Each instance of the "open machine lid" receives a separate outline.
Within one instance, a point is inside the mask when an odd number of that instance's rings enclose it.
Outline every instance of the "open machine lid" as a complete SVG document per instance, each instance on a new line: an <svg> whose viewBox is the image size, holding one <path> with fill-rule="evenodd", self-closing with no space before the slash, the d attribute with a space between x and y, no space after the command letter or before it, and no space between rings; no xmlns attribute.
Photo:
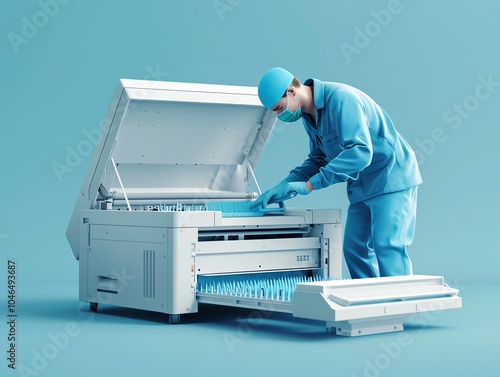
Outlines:
<svg viewBox="0 0 500 377"><path fill-rule="evenodd" d="M78 222L80 210L95 208L100 185L118 200L125 196L131 199L160 198L173 200L191 197L225 199L246 197L245 189L250 181L276 120L276 115L261 105L255 87L232 86L122 79L117 86L74 209L67 231L67 237L78 260Z"/></svg>

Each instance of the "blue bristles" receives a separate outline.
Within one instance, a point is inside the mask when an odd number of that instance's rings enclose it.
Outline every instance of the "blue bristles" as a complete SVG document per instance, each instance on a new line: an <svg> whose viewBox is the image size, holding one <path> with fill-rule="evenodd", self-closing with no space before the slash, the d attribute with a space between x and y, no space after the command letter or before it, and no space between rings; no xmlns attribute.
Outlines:
<svg viewBox="0 0 500 377"><path fill-rule="evenodd" d="M207 210L212 211L222 211L222 217L249 217L262 216L268 213L282 213L285 209L284 201L292 198L297 194L292 193L285 196L279 197L274 197L269 201L268 205L277 204L277 206L267 206L265 209L260 206L254 206L254 202L246 201L211 202L207 204Z"/></svg>
<svg viewBox="0 0 500 377"><path fill-rule="evenodd" d="M198 276L197 292L252 298L271 300L288 301L293 300L293 295L297 283L333 280L330 278L317 275L310 276L304 271L297 272L266 273L216 276Z"/></svg>
<svg viewBox="0 0 500 377"><path fill-rule="evenodd" d="M211 202L207 204L207 210L212 211L221 211L223 217L245 217L262 216L266 213L259 208L261 207L250 208L253 202L247 201L235 201L233 202L229 201L227 202Z"/></svg>

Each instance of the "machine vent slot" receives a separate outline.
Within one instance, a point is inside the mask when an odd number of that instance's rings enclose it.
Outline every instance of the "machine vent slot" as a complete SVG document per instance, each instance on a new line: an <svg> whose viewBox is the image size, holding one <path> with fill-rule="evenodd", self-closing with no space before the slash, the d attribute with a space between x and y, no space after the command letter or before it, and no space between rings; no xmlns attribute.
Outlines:
<svg viewBox="0 0 500 377"><path fill-rule="evenodd" d="M296 260L299 262L305 261L308 262L310 257L309 255L297 255Z"/></svg>
<svg viewBox="0 0 500 377"><path fill-rule="evenodd" d="M264 229L266 228L258 229L236 230L227 230L199 231L198 236L198 242L211 241L251 240L258 239L270 239L293 238L301 238L307 236L310 232L310 227L300 227L298 228Z"/></svg>
<svg viewBox="0 0 500 377"><path fill-rule="evenodd" d="M116 277L112 276L98 276L97 279L97 291L100 292L115 294L118 294L118 280Z"/></svg>
<svg viewBox="0 0 500 377"><path fill-rule="evenodd" d="M146 298L155 298L155 250L144 250L143 253L143 296Z"/></svg>

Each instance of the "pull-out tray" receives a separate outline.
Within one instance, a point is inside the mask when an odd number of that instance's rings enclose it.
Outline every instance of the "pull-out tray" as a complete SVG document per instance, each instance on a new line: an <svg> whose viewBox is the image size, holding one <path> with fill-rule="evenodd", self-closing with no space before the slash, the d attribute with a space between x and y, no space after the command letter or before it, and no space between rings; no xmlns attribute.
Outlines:
<svg viewBox="0 0 500 377"><path fill-rule="evenodd" d="M403 321L409 316L428 311L459 308L463 305L461 298L457 296L458 290L448 287L444 282L443 277L433 276L413 275L415 276L403 276L305 283L297 283L293 303L293 316L326 321L328 329L334 329L338 335L356 336L403 330Z"/></svg>
<svg viewBox="0 0 500 377"><path fill-rule="evenodd" d="M288 313L296 317L325 321L327 330L335 329L336 335L357 336L403 330L403 322L409 316L428 311L460 308L462 304L457 290L447 286L442 277L417 275L418 276L406 276L345 280L333 280L297 283L293 294L287 296L276 293L276 297L247 297L245 293L229 292L219 293L197 292L197 302L221 305ZM281 292L278 288L269 291Z"/></svg>

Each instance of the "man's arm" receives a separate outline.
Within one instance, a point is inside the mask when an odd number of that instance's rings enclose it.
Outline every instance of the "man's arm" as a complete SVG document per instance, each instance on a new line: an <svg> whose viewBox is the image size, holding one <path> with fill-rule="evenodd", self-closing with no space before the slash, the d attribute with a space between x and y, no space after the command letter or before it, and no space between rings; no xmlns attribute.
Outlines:
<svg viewBox="0 0 500 377"><path fill-rule="evenodd" d="M331 185L338 182L343 182L349 179L356 180L359 176L359 172L361 171L371 163L373 152L369 128L363 104L356 100L350 99L337 104L331 111L331 119L339 125L339 141L342 151L338 155L319 170L314 176L310 177L310 182L315 189L320 189Z"/></svg>
<svg viewBox="0 0 500 377"><path fill-rule="evenodd" d="M317 145L310 141L310 152L307 159L299 166L293 169L285 179L285 180L289 182L306 181L311 177L318 173L321 167L325 166L328 162L327 158Z"/></svg>

